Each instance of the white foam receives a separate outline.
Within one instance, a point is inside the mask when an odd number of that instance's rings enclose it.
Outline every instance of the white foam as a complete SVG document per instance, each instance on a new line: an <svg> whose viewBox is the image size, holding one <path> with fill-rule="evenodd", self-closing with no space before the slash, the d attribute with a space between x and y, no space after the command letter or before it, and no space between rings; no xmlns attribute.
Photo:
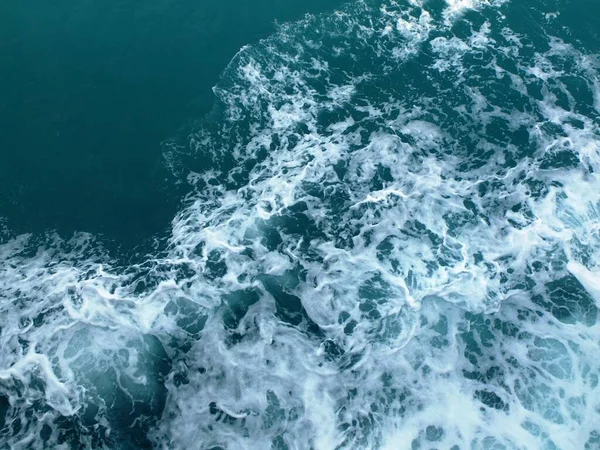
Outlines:
<svg viewBox="0 0 600 450"><path fill-rule="evenodd" d="M571 341L585 348L599 330L579 324L566 326L536 305L518 285L534 260L549 258L562 247L568 252L574 235L584 233L581 223L565 222L558 212L566 203L577 198L590 198L589 182L568 171L543 172L530 158L499 174L477 170L458 181L452 178L461 159L450 154L423 156L418 153L458 147L457 138L401 105L384 108L367 105L359 110L368 114L364 122L383 120L395 109L400 114L388 124L412 140L409 146L392 133L372 133L365 144L356 133L366 124L348 117L327 128L327 134L311 124L312 134L300 137L295 146L281 148L251 175L252 185L243 189L245 200L221 226L231 248L244 241L243 234L227 225L230 221L252 227L252 221L234 219L237 215L252 216L254 205L269 204L268 211L259 206L257 216L266 221L285 215L285 208L304 200L307 215L328 237L307 242L305 236L281 234L288 258L279 256L272 262L272 252L255 243L251 246L263 272L283 276L297 263L306 269L306 281L294 290L308 316L350 354L360 355L353 372L335 371L329 364L326 377L305 376L305 407L314 447L330 448L339 444L344 435L336 427L336 421L371 416L371 426L348 428L356 433L346 437L343 447L408 447L414 439L423 439L423 431L436 423L443 428L443 445L459 443L485 449L494 443L512 448L546 448L550 441L562 447L582 446L588 434L572 434L574 423L562 425L549 414L557 406L562 422L572 414L566 397L543 400L548 388L568 390L571 400L583 394L594 403L583 371L576 375L573 368L590 362L564 350ZM501 117L515 130L524 125L537 132L540 158L549 147L548 137L532 116L501 110L480 90L470 89L469 118L486 125ZM492 27L485 26L467 42L451 37L436 38L431 44L440 57L431 67L463 78L462 56L497 44L486 37ZM567 126L566 121L574 116L557 105L555 97L549 96L534 105L545 120L561 126L581 155L596 165L597 136L590 124L581 132ZM469 340L487 332L492 340L489 355L509 374L487 384L463 378L463 370L478 371L483 359L476 364L463 358ZM518 324L531 338L494 334L464 318L461 310L494 312L491 318L509 327ZM411 401L390 398L386 415L377 414L367 406L384 390L379 379L389 369L397 393L409 388ZM515 85L522 94L527 73L549 83L560 75L546 55L540 55L534 67L523 67ZM476 208L490 212L491 217L467 222L456 232L439 218L449 214L466 215L463 199L472 199ZM548 175L563 183L538 200L530 196L525 185L515 183L523 175L548 181ZM334 241L348 232L330 218L335 195L345 189L340 223L354 230L351 247ZM370 319L357 307L370 304L362 289L382 289L373 308L380 318ZM544 367L539 383L532 383L530 373L548 351L561 362ZM415 220L441 239L435 246L426 235L414 236L402 234ZM565 266L593 295L592 277L571 262ZM270 360L285 360L286 352L262 348L237 361L249 361L266 351ZM294 368L279 372L275 385L290 385L298 378ZM377 189L370 185L384 167L391 178ZM331 167L344 160L344 185L340 185ZM495 190L481 197L476 191L482 183L496 183ZM291 329L269 325L269 343L279 328L281 340ZM240 261L227 267L237 274L246 272L250 266ZM501 401L504 407L483 407L478 397ZM516 317L528 309L543 316L539 321ZM315 263L300 249L307 245L323 259ZM309 118L331 107L312 102ZM311 373L313 356L295 355ZM514 212L506 206L522 202L530 212ZM588 209L572 207L572 214L580 218L588 216ZM438 334L450 341L440 348L431 344ZM333 398L343 406L344 414L335 419ZM488 161L484 167L499 169L505 158ZM448 331L436 331L442 315L446 317ZM514 34L505 44L518 56ZM351 336L343 331L351 319L357 323ZM556 352L545 347L548 334L554 338ZM419 307L431 325L418 324ZM343 400L351 389L357 389L357 400ZM241 378L232 374L231 385L242 386ZM313 183L316 197L305 190L306 183ZM236 445L257 445L253 437ZM479 327L472 338L458 337ZM536 434L528 429L528 423L544 431ZM338 323L341 312L348 314L346 321ZM590 416L583 415L579 423L589 423ZM354 88L353 97L361 98L361 90ZM426 106L412 107L414 111L428 111ZM565 371L572 371L566 382L561 376ZM261 130L253 141L265 140ZM389 247L384 258L380 254L384 245ZM252 396L247 391L235 401ZM307 92L296 78L297 89ZM503 388L502 382L511 384L511 390ZM447 309L450 302L461 309ZM507 218L519 226L507 226ZM269 320L261 320L261 331ZM506 363L511 357L517 366Z"/></svg>
<svg viewBox="0 0 600 450"><path fill-rule="evenodd" d="M449 1L445 12L432 13L416 2L374 9L361 2L335 14L308 18L237 54L215 92L223 103L223 122L206 126L188 139L193 150L225 165L186 176L194 189L174 220L168 248L156 258L125 269L116 265L89 236L78 236L71 242L22 236L0 246L0 285L10 299L0 305L2 321L0 378L4 384L18 378L25 386L22 399L10 397L11 405L25 419L24 405L41 397L35 377L41 371L45 402L60 416L76 416L90 399L91 382L111 366L126 383L106 389L121 389L126 397L147 402L168 388L165 410L150 435L156 448L411 448L415 446L530 449L583 448L597 426L599 364L597 360L600 247L599 237L600 141L597 118L583 115L562 79L564 61L573 65L571 76L579 77L598 97L595 64L559 39L548 39L531 60L526 38L501 27L502 19L492 17L468 35L459 37L453 25L467 8L483 9L486 2ZM153 368L155 358L165 352L172 365L166 381ZM338 38L335 45L309 39L311 29L324 30ZM515 64L508 71L497 62L509 55ZM554 163L552 158L566 154L576 162ZM42 424L28 424L36 437Z"/></svg>

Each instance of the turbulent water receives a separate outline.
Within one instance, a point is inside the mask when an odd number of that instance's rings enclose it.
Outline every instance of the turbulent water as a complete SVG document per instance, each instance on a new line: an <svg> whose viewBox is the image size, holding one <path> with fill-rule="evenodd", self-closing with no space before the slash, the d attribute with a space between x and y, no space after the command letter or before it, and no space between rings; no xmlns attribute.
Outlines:
<svg viewBox="0 0 600 450"><path fill-rule="evenodd" d="M335 11L283 25L270 37L238 51L215 88L216 106L191 135L164 143L165 164L189 191L165 241L157 240L156 249L137 261L114 257L94 235L13 235L6 229L0 249L0 447L13 449L342 449L563 450L600 448L600 84L600 37L573 19L576 5L546 1L355 1ZM600 7L589 2L584 13L600 18Z"/></svg>

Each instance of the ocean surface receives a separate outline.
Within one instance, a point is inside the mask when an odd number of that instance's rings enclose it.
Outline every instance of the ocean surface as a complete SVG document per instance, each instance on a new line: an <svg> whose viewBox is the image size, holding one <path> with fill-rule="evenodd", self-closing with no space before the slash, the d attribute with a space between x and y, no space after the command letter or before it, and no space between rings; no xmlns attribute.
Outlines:
<svg viewBox="0 0 600 450"><path fill-rule="evenodd" d="M88 0L70 1L10 0L0 3L0 449L323 450L346 449L435 450L600 450L600 3L596 0L356 0L344 1Z"/></svg>

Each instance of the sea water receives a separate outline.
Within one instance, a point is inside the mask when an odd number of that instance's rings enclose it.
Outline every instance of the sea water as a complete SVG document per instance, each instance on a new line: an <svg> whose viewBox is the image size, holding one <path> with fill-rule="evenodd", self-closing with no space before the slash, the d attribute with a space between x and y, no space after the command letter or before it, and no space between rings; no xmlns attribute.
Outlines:
<svg viewBox="0 0 600 450"><path fill-rule="evenodd" d="M0 251L0 442L4 448L203 449L313 449L592 450L600 448L600 97L600 5L594 2L439 0L364 0L282 24L269 37L240 49L224 70L214 89L215 107L189 131L163 143L163 158L173 182L187 192L167 234L141 258L117 258L95 234L13 233L7 227Z"/></svg>

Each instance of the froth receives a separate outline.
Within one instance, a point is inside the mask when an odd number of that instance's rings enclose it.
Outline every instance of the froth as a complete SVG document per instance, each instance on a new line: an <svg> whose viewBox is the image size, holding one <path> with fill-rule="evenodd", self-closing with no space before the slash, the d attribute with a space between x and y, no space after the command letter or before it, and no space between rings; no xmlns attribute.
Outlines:
<svg viewBox="0 0 600 450"><path fill-rule="evenodd" d="M541 449L594 447L600 367L594 356L599 338L598 311L600 152L597 63L561 39L506 28L511 5L449 0L446 6L389 2L379 9L362 2L346 6L342 11L283 26L275 35L238 53L214 90L219 100L217 111L168 158L171 166L193 189L174 221L167 249L146 261L124 268L114 263L88 235L66 240L22 236L1 246L0 282L7 294L3 304L1 394L10 396L10 439L23 447L61 446L66 438L57 418L69 416L77 438L97 447L151 446L167 449L214 448L400 448ZM38 401L46 408L43 422L31 421L28 406ZM91 417L95 417L95 432L85 431Z"/></svg>

